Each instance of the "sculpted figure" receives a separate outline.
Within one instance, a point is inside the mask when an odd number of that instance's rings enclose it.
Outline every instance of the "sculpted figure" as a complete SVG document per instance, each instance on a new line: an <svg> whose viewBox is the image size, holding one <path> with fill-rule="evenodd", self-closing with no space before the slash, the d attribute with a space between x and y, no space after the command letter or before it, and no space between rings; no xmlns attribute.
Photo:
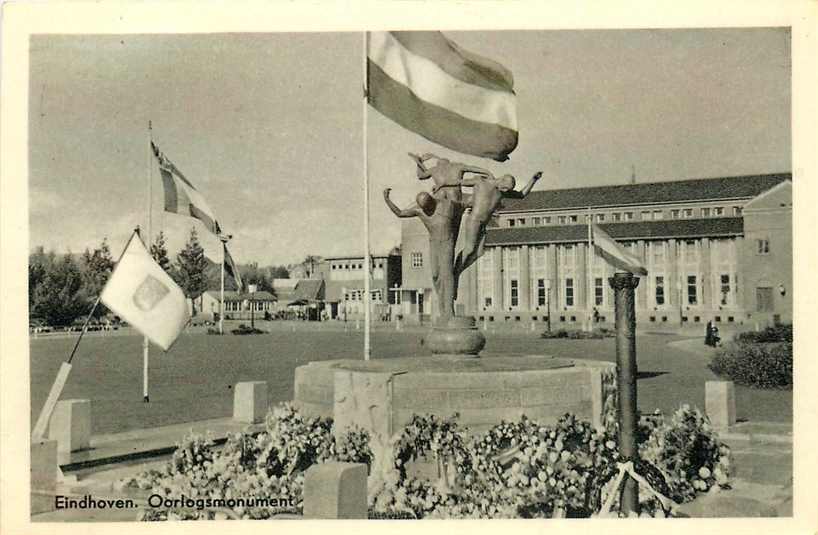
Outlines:
<svg viewBox="0 0 818 535"><path fill-rule="evenodd" d="M465 206L461 201L450 199L443 195L437 198L426 192L419 193L416 198L416 204L406 209L400 209L390 199L391 188L386 188L383 193L386 204L395 215L400 218L418 217L424 224L429 234L431 275L437 297L440 320L444 322L454 316L454 302L456 290L456 279L453 268L455 244L461 216Z"/></svg>
<svg viewBox="0 0 818 535"><path fill-rule="evenodd" d="M420 156L409 152L410 157L416 162L418 180L426 180L431 178L435 185L434 192L440 191L441 195L452 200L460 200L462 195L459 187L463 180L466 173L470 173L487 177L492 176L489 172L482 168L461 163L451 162L447 159L438 157L430 152ZM431 159L437 159L435 167L428 168L425 162ZM444 186L449 188L441 191Z"/></svg>
<svg viewBox="0 0 818 535"><path fill-rule="evenodd" d="M486 231L486 226L504 198L522 199L528 195L536 183L542 176L542 172L537 172L520 192L515 190L516 181L514 177L508 174L497 178L490 175L469 179L463 179L456 186L473 187L472 194L464 197L463 202L472 209L465 219L463 237L463 245L456 258L454 266L454 273L456 278L482 255ZM455 185L447 184L435 187L437 189L449 189Z"/></svg>

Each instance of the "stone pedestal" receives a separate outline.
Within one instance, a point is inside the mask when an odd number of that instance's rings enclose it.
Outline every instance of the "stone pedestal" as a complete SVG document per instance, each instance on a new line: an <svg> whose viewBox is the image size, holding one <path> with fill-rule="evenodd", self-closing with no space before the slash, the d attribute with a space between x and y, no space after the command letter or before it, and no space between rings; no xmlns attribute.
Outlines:
<svg viewBox="0 0 818 535"><path fill-rule="evenodd" d="M67 453L90 448L91 426L91 401L84 399L70 399L60 401L56 404L50 420L48 437L57 442L57 450L61 453Z"/></svg>
<svg viewBox="0 0 818 535"><path fill-rule="evenodd" d="M452 317L444 324L437 324L425 338L423 343L436 355L456 355L476 357L485 346L486 340L482 333L477 329L474 317Z"/></svg>
<svg viewBox="0 0 818 535"><path fill-rule="evenodd" d="M58 472L58 444L56 440L32 441L30 448L30 485L31 507L30 514L36 514L55 510L55 495Z"/></svg>
<svg viewBox="0 0 818 535"><path fill-rule="evenodd" d="M254 381L252 382L243 382L235 384L233 415L233 419L239 422L250 423L258 423L263 421L266 415L268 408L267 383L262 381Z"/></svg>
<svg viewBox="0 0 818 535"><path fill-rule="evenodd" d="M368 515L367 500L367 466L362 464L330 462L311 466L306 472L305 476L303 500L303 513L305 519L366 519Z"/></svg>
<svg viewBox="0 0 818 535"><path fill-rule="evenodd" d="M726 430L731 426L735 425L736 421L736 415L734 383L731 381L707 381L705 386L706 392L706 399L705 403L706 413L710 420L713 427L718 430Z"/></svg>

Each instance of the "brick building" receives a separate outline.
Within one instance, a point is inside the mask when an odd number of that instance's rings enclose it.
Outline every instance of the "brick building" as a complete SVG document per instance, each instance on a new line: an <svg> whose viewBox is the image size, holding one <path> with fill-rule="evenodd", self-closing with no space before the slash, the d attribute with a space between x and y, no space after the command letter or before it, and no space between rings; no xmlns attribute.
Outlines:
<svg viewBox="0 0 818 535"><path fill-rule="evenodd" d="M544 321L550 316L553 326L577 326L595 314L599 322L613 322L613 293L607 281L614 269L588 249L588 217L644 262L650 274L640 280L636 293L637 321L656 324L732 323L753 325L792 319L792 181L790 173L535 191L525 199L505 201L495 220L498 226L488 229L485 254L462 275L456 313L469 314L487 322ZM415 318L435 311L428 265L428 235L419 220L402 220L403 278L398 298L404 314Z"/></svg>

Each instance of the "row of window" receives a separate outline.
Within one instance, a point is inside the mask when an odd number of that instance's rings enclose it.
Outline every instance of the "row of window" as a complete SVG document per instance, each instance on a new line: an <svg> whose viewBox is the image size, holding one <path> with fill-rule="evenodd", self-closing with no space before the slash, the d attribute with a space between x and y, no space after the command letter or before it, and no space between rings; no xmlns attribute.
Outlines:
<svg viewBox="0 0 818 535"><path fill-rule="evenodd" d="M560 225L575 224L579 222L581 216L576 214L567 214L555 216L535 216L530 218L531 226L549 225L553 223ZM608 214L601 213L593 214L594 221L600 223L608 221L607 217L610 215L610 222L625 222L634 221L635 212L631 211L615 212ZM724 207L701 207L698 212L699 218L722 217L726 213ZM694 208L684 208L682 209L670 209L670 219L681 219L697 217ZM641 210L640 215L640 220L644 221L664 219L664 210ZM530 219L523 217L509 218L506 225L510 227L525 226ZM742 215L742 207L735 205L732 209L732 214L737 217ZM583 220L587 221L588 215L584 215Z"/></svg>
<svg viewBox="0 0 818 535"><path fill-rule="evenodd" d="M259 312L273 310L273 304L269 301L248 301L246 308L241 301L224 301L224 308L225 312L239 312L244 310L249 311L252 309Z"/></svg>
<svg viewBox="0 0 818 535"><path fill-rule="evenodd" d="M354 262L350 263L349 262L342 264L331 264L331 270L363 270L363 262ZM373 268L377 268L382 269L384 264L382 260L377 262L373 262Z"/></svg>
<svg viewBox="0 0 818 535"><path fill-rule="evenodd" d="M364 297L364 290L358 289L345 292L344 297L344 301L363 301ZM370 297L372 302L379 303L383 300L382 292L380 289L370 290Z"/></svg>
<svg viewBox="0 0 818 535"><path fill-rule="evenodd" d="M731 296L736 290L729 274L720 274L719 285L719 305L726 306L732 303ZM695 306L699 304L699 278L695 275L688 275L686 279L686 304ZM663 275L654 277L653 283L654 305L661 306L666 304L666 279ZM575 281L573 277L566 277L563 282L563 304L567 307L575 307ZM603 306L605 302L605 280L601 277L594 277L593 295L593 306ZM546 279L539 278L537 282L537 301L534 306L547 306L550 293ZM510 282L510 305L513 309L519 306L519 281L513 278ZM489 309L493 304L492 297L488 296L484 298L484 306Z"/></svg>

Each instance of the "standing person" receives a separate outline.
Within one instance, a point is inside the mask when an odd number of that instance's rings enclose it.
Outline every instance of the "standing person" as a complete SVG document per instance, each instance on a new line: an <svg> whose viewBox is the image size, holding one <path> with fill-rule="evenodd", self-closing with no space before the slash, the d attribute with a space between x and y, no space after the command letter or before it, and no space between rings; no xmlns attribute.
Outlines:
<svg viewBox="0 0 818 535"><path fill-rule="evenodd" d="M386 204L395 215L400 218L418 217L424 224L429 234L431 275L437 298L441 324L454 316L454 301L456 293L456 277L454 273L454 251L457 234L455 219L459 220L465 205L460 201L434 197L427 192L421 192L416 196L416 205L402 210L395 205L389 197L392 188L386 188L383 193Z"/></svg>
<svg viewBox="0 0 818 535"><path fill-rule="evenodd" d="M712 321L708 321L706 325L705 345L709 346L713 346L713 330Z"/></svg>

